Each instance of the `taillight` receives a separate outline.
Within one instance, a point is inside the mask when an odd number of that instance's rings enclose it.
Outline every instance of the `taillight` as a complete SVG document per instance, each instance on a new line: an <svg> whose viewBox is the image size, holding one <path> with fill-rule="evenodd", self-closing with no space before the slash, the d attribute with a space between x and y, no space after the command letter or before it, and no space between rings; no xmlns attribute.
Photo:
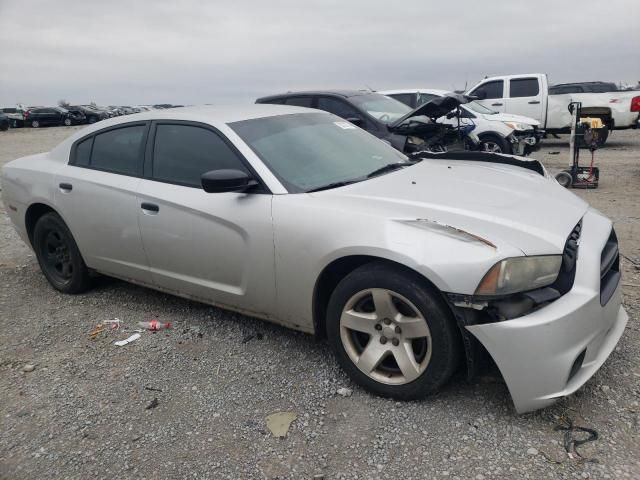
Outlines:
<svg viewBox="0 0 640 480"><path fill-rule="evenodd" d="M640 96L635 96L637 97L633 97L631 101L630 110L632 112L640 112Z"/></svg>

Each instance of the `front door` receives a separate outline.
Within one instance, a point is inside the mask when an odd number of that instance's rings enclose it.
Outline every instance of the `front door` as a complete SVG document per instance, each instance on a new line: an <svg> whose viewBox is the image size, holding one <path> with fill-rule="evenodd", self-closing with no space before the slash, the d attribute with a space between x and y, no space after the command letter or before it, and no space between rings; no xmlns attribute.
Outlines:
<svg viewBox="0 0 640 480"><path fill-rule="evenodd" d="M479 103L491 110L504 113L506 111L505 102L504 80L493 80L482 83L468 93L468 95L477 97Z"/></svg>
<svg viewBox="0 0 640 480"><path fill-rule="evenodd" d="M209 126L187 122L154 122L145 165L145 177L138 187L138 215L145 252L149 260L154 283L163 289L220 305L239 309L258 316L265 316L263 312L272 311L275 300L274 246L271 213L271 194L259 185L255 191L244 193L206 193L201 187L201 175L207 171L221 169L250 170L243 158L223 136Z"/></svg>

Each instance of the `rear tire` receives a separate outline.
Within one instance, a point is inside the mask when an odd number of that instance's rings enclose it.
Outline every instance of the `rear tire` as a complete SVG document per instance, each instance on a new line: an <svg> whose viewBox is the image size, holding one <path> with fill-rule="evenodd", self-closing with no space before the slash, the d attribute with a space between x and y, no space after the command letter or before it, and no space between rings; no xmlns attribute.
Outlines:
<svg viewBox="0 0 640 480"><path fill-rule="evenodd" d="M438 292L429 285L418 275L382 262L375 262L358 268L344 278L335 289L329 301L327 315L327 337L339 363L353 381L367 390L378 395L403 400L419 399L438 391L449 379L458 366L461 355L461 344L457 327L450 311Z"/></svg>
<svg viewBox="0 0 640 480"><path fill-rule="evenodd" d="M70 118L65 118L63 123L64 123L65 126L71 126L72 124L72 122Z"/></svg>
<svg viewBox="0 0 640 480"><path fill-rule="evenodd" d="M90 287L90 275L75 241L67 226L58 214L52 212L44 215L36 222L33 234L33 245L41 270L51 285L56 289L64 293L74 294L83 292Z"/></svg>
<svg viewBox="0 0 640 480"><path fill-rule="evenodd" d="M31 123L31 127L34 128L39 128L40 126L40 122L36 120L33 120Z"/></svg>

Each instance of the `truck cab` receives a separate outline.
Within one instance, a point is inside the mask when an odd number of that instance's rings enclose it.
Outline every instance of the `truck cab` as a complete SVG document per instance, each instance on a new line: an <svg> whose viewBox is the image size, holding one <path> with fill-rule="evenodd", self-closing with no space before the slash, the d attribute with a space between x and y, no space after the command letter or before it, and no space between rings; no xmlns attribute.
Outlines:
<svg viewBox="0 0 640 480"><path fill-rule="evenodd" d="M520 115L535 119L542 125L546 124L547 94L548 87L546 75L532 74L486 78L466 93L478 98L477 102L490 109L504 113Z"/></svg>

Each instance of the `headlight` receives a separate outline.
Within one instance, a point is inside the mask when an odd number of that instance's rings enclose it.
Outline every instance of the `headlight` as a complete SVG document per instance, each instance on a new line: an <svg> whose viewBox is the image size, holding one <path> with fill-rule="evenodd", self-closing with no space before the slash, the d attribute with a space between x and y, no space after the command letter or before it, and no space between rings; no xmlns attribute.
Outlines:
<svg viewBox="0 0 640 480"><path fill-rule="evenodd" d="M522 131L530 130L533 128L529 125L521 123L507 122L502 122L506 125L511 128L515 130Z"/></svg>
<svg viewBox="0 0 640 480"><path fill-rule="evenodd" d="M558 255L544 256L516 257L503 260L494 265L485 275L476 290L475 295L488 295L492 296L506 295L531 290L552 284L557 278L562 261L562 256Z"/></svg>

